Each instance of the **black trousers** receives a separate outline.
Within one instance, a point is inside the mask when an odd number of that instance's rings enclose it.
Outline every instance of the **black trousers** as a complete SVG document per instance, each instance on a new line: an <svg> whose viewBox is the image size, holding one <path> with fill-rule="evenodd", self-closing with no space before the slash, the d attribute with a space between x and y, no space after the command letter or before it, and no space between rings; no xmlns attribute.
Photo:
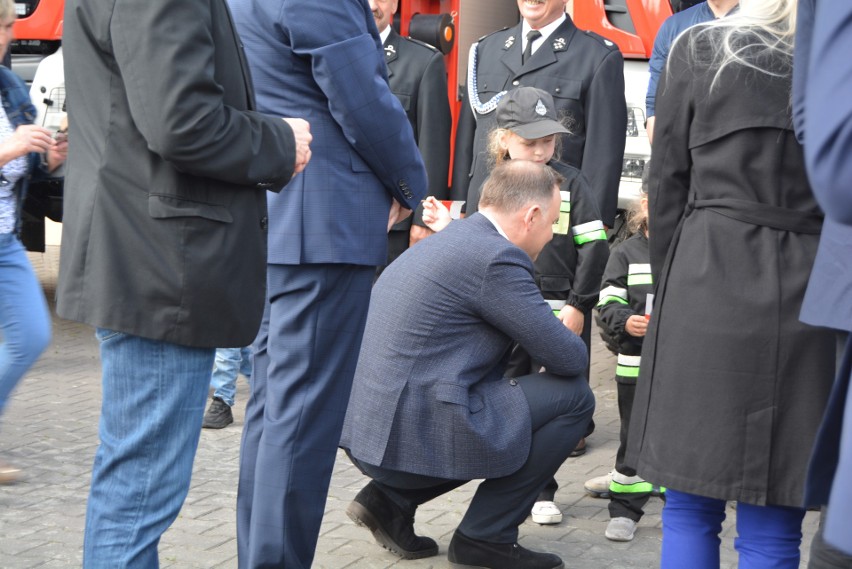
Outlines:
<svg viewBox="0 0 852 569"><path fill-rule="evenodd" d="M621 424L620 429L620 443L617 452L615 469L617 473L629 477L637 476L636 470L625 465L624 458L626 452L631 414L635 396L636 384L618 382L617 387L619 416ZM611 518L620 517L626 517L638 522L644 514L644 507L651 495L651 491L643 492L614 492L610 489L610 497L609 512Z"/></svg>
<svg viewBox="0 0 852 569"><path fill-rule="evenodd" d="M404 252L409 246L409 230L391 230L388 234L388 253L387 264L376 267L376 279L380 276L384 269Z"/></svg>
<svg viewBox="0 0 852 569"><path fill-rule="evenodd" d="M516 472L504 477L484 480L479 486L458 528L462 534L473 539L495 543L513 543L517 541L518 527L527 516L540 491L553 476L581 438L594 411L594 397L585 378L578 376L569 378L543 373L517 378L530 407L532 430L532 439L527 460ZM416 507L468 482L468 480L453 480L398 471L364 463L349 455L353 462L387 496L406 511L414 511Z"/></svg>

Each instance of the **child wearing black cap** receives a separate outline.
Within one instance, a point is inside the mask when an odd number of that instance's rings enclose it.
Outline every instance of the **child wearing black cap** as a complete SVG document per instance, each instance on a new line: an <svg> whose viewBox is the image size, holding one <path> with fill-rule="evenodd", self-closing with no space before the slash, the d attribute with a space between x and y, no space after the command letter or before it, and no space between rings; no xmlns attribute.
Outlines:
<svg viewBox="0 0 852 569"><path fill-rule="evenodd" d="M553 239L542 251L535 263L536 279L544 297L553 309L555 315L570 329L583 338L588 350L590 345L590 315L597 301L601 279L609 254L605 230L589 185L578 169L553 159L558 141L558 135L571 133L558 121L552 97L547 92L531 87L520 87L507 93L496 107L497 128L489 135L489 150L495 164L508 159L528 160L550 166L566 178L560 189L562 198L559 220L553 227ZM553 479L542 492L532 510L532 521L542 524L555 524L562 521L562 513L553 501L558 484ZM424 203L423 221L434 230L440 230L450 222L450 215L445 206L433 198L428 198ZM507 377L518 377L538 370L541 366L534 362L524 350L516 345L506 372ZM586 452L582 441L576 455Z"/></svg>

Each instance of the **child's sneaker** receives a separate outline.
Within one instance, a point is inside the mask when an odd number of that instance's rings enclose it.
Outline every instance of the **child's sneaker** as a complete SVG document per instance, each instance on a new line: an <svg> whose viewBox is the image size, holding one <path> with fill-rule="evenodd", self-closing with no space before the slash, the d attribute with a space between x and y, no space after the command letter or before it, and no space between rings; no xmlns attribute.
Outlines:
<svg viewBox="0 0 852 569"><path fill-rule="evenodd" d="M623 517L617 517L611 519L605 531L605 537L610 540L615 541L624 542L633 540L637 524L636 522L629 518Z"/></svg>

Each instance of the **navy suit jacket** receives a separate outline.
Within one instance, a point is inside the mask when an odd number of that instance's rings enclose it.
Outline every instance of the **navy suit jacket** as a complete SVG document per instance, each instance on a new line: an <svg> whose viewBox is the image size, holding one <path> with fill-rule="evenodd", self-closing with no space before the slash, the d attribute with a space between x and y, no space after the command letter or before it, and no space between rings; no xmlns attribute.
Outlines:
<svg viewBox="0 0 852 569"><path fill-rule="evenodd" d="M533 264L529 256L498 233L492 222L477 213L416 244L388 266L375 285L340 445L364 462L400 471L452 479L498 478L515 472L527 459L531 438L529 406L517 381L503 377L511 342L516 340L551 373L566 376L582 374L588 362L584 342L556 319L535 285Z"/></svg>
<svg viewBox="0 0 852 569"><path fill-rule="evenodd" d="M852 5L846 0L799 0L793 102L797 129L803 137L808 173L816 196L826 215L820 247L810 281L802 316L804 321L845 330L852 329L852 190L852 65L849 58L852 48ZM852 553L852 537L848 531L848 513L852 508L852 401L849 388L852 374L852 344L848 344L816 443L810 466L807 499L809 504L829 504L829 511L824 523L825 540L848 553Z"/></svg>
<svg viewBox="0 0 852 569"><path fill-rule="evenodd" d="M278 116L303 118L311 124L312 158L305 171L293 178L278 194L269 193L269 262L273 264L334 263L378 265L386 261L388 215L392 197L409 209L414 209L427 191L426 173L405 112L388 87L383 50L367 0L336 0L328 3L303 0L229 0L250 65L259 109Z"/></svg>

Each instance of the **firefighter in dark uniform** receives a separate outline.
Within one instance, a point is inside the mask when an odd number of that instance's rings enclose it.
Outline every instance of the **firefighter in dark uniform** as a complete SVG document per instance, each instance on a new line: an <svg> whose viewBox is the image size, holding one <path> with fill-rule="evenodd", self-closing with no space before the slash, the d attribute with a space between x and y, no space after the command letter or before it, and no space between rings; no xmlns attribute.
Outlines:
<svg viewBox="0 0 852 569"><path fill-rule="evenodd" d="M370 5L384 46L390 89L399 100L408 116L427 171L429 185L428 194L440 199L447 199L449 191L447 183L449 174L450 140L452 121L448 97L446 69L443 56L437 49L425 43L400 36L390 25L391 18L397 9L398 0L370 0ZM389 233L388 264L415 242L431 233L422 220L422 206L412 216L395 225ZM385 267L379 267L378 273Z"/></svg>
<svg viewBox="0 0 852 569"><path fill-rule="evenodd" d="M467 200L467 215L477 210L480 188L489 170L486 142L488 134L495 126L494 109L505 92L520 86L532 86L548 92L554 99L559 118L565 121L573 136L566 137L557 158L561 161L579 168L592 187L604 225L612 226L616 212L619 180L622 168L627 124L622 55L613 43L593 33L579 30L564 11L567 0L547 0L537 5L528 5L522 0L517 1L522 20L517 26L487 35L471 47L466 88L456 136L451 195L453 200ZM531 41L527 41L527 33L532 33Z"/></svg>
<svg viewBox="0 0 852 569"><path fill-rule="evenodd" d="M618 408L621 422L619 447L617 452L615 468L610 474L586 482L587 489L606 481L605 491L610 497L609 512L611 518L604 535L612 541L629 541L633 539L636 526L644 513L643 509L650 496L657 491L652 485L636 475L636 471L626 465L624 461L631 413L641 361L642 342L647 328L648 300L653 288L650 266L647 227L647 193L641 199L640 210L631 223L639 229L629 238L613 248L605 271L597 305L599 330L608 348L617 355L615 379L617 386Z"/></svg>

